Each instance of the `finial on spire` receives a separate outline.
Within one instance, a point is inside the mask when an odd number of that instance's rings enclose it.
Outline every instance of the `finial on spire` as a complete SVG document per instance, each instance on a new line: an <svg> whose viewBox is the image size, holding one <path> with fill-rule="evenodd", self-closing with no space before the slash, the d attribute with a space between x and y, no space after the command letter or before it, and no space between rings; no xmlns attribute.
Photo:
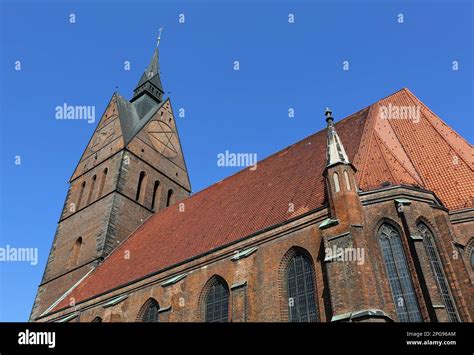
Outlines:
<svg viewBox="0 0 474 355"><path fill-rule="evenodd" d="M325 111L326 121L329 125L329 121L333 122L332 111L328 106Z"/></svg>
<svg viewBox="0 0 474 355"><path fill-rule="evenodd" d="M163 29L163 27L160 27L158 31L157 43L157 47L159 46L161 38L161 34Z"/></svg>
<svg viewBox="0 0 474 355"><path fill-rule="evenodd" d="M327 125L327 167L331 166L337 163L349 164L349 160L346 153L343 145L337 133L334 124L333 126L334 119L332 116L332 112L327 106L325 113Z"/></svg>

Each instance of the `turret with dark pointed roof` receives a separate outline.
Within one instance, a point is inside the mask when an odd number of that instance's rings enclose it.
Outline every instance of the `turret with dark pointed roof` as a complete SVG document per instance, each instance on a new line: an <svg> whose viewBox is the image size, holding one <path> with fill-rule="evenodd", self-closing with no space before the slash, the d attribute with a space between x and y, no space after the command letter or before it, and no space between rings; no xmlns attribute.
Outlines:
<svg viewBox="0 0 474 355"><path fill-rule="evenodd" d="M133 102L143 95L146 94L152 98L160 104L163 100L163 96L164 92L161 81L160 77L159 68L159 58L158 47L156 47L152 59L149 65L141 77L134 91L134 97L129 101Z"/></svg>

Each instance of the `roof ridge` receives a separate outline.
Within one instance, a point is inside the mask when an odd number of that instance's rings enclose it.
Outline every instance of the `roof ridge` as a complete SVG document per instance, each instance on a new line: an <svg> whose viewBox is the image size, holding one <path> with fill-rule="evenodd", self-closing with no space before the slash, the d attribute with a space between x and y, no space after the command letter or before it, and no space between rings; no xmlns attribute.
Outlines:
<svg viewBox="0 0 474 355"><path fill-rule="evenodd" d="M390 166L389 165L386 159L386 155L384 151L382 149L380 145L380 138L376 132L374 130L373 134L375 138L375 144L379 150L380 154L385 165L389 173L391 178L394 182L399 183L395 177Z"/></svg>
<svg viewBox="0 0 474 355"><path fill-rule="evenodd" d="M424 184L422 180L421 179L421 175L420 177L414 165L413 167L416 172L418 176L418 177L412 175L410 172L400 160L397 156L396 154L392 153L392 152L383 139L375 132L379 138L379 142L386 150L398 163L413 179L414 180L423 185Z"/></svg>
<svg viewBox="0 0 474 355"><path fill-rule="evenodd" d="M385 143L383 139L375 132L375 133L377 137L377 142L379 146L381 149L382 156L387 165L390 169L391 164L387 162L386 157L388 155L393 158L400 168L402 168L406 174L407 173L417 184L423 185L423 182L415 177L410 172L405 166L398 158L396 155L391 152L389 148ZM397 180L393 174L393 173L392 169L389 170L391 176L392 176L393 180L399 184L403 184L404 182L398 178L398 182Z"/></svg>
<svg viewBox="0 0 474 355"><path fill-rule="evenodd" d="M361 153L361 166L360 175L361 179L364 175L368 164L368 154L372 140L372 135L374 131L375 123L373 118L373 113L374 107L378 102L371 104L368 112L366 121L364 127L363 136L362 134L361 141L367 138L367 142L363 148L363 152L357 151Z"/></svg>
<svg viewBox="0 0 474 355"><path fill-rule="evenodd" d="M382 159L386 166L389 174L393 181L397 182L395 183L400 183L399 179L395 178L395 175L394 175L390 165L387 160L387 156L386 152L382 148L380 142L380 138L376 131L375 133L374 131L375 139L375 143L380 152L380 154L382 157Z"/></svg>
<svg viewBox="0 0 474 355"><path fill-rule="evenodd" d="M380 103L380 101L386 100L387 99L401 92L408 90L406 87L402 87L402 88L388 95L387 95L372 103L370 106Z"/></svg>
<svg viewBox="0 0 474 355"><path fill-rule="evenodd" d="M405 146L400 139L399 134L398 134L396 129L394 129L393 124L392 126L391 120L387 120L402 150L404 151L405 155L410 162L413 168L416 172L420 179L423 185L423 186L427 187L427 185L423 175L420 172L412 158L411 154L409 154L405 148ZM403 88L403 89L397 92L398 93L404 91L402 92L406 93L410 91L406 88Z"/></svg>
<svg viewBox="0 0 474 355"><path fill-rule="evenodd" d="M369 106L364 109L367 109L368 111L366 115L366 120L364 123L364 127L363 132L359 141L356 152L353 159L353 163L355 164L355 159L356 161L357 156L360 151L362 143L362 138L365 133L365 130L369 120L369 116L371 112L372 108L372 105Z"/></svg>

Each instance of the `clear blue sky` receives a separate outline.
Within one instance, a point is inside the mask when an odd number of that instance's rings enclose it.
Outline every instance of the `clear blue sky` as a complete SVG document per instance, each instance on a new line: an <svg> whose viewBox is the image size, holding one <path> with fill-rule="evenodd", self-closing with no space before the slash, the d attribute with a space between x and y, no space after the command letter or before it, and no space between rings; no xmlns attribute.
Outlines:
<svg viewBox="0 0 474 355"><path fill-rule="evenodd" d="M63 104L96 106L96 115L100 116L117 86L120 93L128 98L151 57L159 27L164 27L160 48L162 80L166 92L170 95L174 109L185 108L187 117L178 120L179 131L193 188L195 192L235 172L237 168L217 167L217 154L225 151L257 153L261 159L323 128L325 107L330 106L338 120L406 86L445 121L473 144L473 9L470 1L411 1L348 1L308 2L280 1L270 5L268 1L218 3L209 1L83 2L2 1L0 22L1 68L0 88L1 146L0 247L39 247L39 263L35 267L26 263L0 262L0 321L27 321L44 268L68 186L68 181L95 127L85 121L59 121L55 119L55 107ZM69 13L76 14L76 24L69 24ZM240 71L233 71L233 60L240 61ZM295 14L295 24L288 24L289 12ZM349 71L342 71L343 60L349 61ZM459 61L459 71L452 71L453 60ZM295 108L295 118L288 118L289 107ZM131 61L131 71L125 71L122 64ZM179 13L185 14L185 24L178 23ZM21 166L14 165L16 154L21 156ZM404 14L404 24L396 22L399 13ZM15 71L16 60L21 61L21 71Z"/></svg>

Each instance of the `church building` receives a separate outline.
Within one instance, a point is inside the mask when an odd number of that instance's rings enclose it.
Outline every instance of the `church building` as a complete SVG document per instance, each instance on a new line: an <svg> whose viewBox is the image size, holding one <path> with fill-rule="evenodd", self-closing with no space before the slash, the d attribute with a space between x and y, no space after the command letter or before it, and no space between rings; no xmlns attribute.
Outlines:
<svg viewBox="0 0 474 355"><path fill-rule="evenodd" d="M249 167L193 195L170 98L165 98L160 76L158 48L154 50L151 62L140 79L130 100L115 92L110 100L69 181L70 185L47 262L30 317L31 322L472 322L474 318L474 174L473 147L408 90L404 88L343 119L337 120L329 108L320 119L326 121L326 128L258 162L257 167Z"/></svg>

